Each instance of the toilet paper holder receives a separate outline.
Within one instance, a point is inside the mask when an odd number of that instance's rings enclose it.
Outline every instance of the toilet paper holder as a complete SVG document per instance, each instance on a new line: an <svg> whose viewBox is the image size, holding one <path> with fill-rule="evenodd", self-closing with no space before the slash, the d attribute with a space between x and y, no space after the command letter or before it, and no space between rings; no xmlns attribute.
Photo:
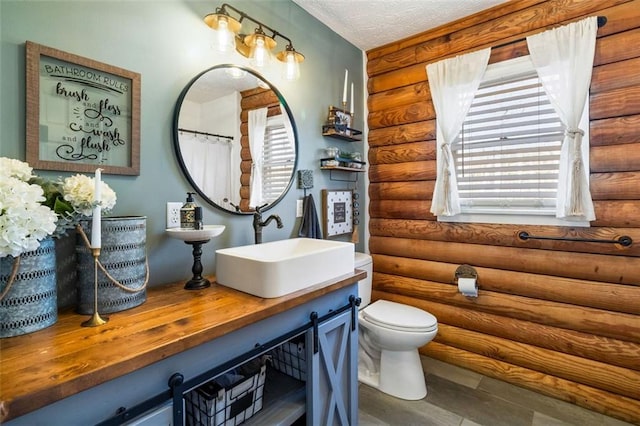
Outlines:
<svg viewBox="0 0 640 426"><path fill-rule="evenodd" d="M462 264L464 265L461 265L456 269L455 274L456 281L460 278L472 278L477 280L478 276L477 271L471 266L467 264Z"/></svg>
<svg viewBox="0 0 640 426"><path fill-rule="evenodd" d="M457 287L460 293L468 298L474 298L478 297L478 290L477 271L469 265L465 264L459 266L456 270L455 274Z"/></svg>

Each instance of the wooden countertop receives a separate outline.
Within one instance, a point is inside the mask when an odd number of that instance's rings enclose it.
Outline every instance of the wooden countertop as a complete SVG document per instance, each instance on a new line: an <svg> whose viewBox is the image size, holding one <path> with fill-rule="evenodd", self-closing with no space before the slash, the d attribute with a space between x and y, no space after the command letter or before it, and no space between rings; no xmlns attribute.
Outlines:
<svg viewBox="0 0 640 426"><path fill-rule="evenodd" d="M91 317L70 311L60 312L57 323L45 329L32 333L0 340L0 422L9 420L146 366L307 302L326 294L357 282L367 275L356 269L353 273L279 298L263 299L213 283L209 289L185 291L182 282L148 288L146 302L137 307L108 315L109 323L96 327L82 327L81 323Z"/></svg>

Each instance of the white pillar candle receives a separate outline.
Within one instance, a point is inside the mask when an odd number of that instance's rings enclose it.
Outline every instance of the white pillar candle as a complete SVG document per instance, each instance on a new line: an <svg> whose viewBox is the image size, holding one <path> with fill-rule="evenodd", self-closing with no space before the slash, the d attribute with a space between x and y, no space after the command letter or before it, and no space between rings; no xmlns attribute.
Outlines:
<svg viewBox="0 0 640 426"><path fill-rule="evenodd" d="M351 83L351 105L350 112L352 116L354 112L354 85L355 84Z"/></svg>
<svg viewBox="0 0 640 426"><path fill-rule="evenodd" d="M92 219L91 248L101 248L101 205L99 204L101 201L101 169L99 168L95 170L95 176L94 201L98 204L93 208Z"/></svg>
<svg viewBox="0 0 640 426"><path fill-rule="evenodd" d="M346 106L347 98L347 89L348 73L348 69L345 69L345 75L343 91L343 96L342 101Z"/></svg>

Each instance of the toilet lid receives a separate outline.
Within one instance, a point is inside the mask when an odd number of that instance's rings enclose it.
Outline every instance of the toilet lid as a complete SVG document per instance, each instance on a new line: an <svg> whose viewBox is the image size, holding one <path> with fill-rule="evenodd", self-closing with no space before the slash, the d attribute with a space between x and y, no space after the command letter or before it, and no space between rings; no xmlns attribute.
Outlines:
<svg viewBox="0 0 640 426"><path fill-rule="evenodd" d="M415 307L384 300L378 300L363 309L362 314L364 319L379 326L400 331L425 332L432 331L437 329L437 320L435 316L425 311Z"/></svg>

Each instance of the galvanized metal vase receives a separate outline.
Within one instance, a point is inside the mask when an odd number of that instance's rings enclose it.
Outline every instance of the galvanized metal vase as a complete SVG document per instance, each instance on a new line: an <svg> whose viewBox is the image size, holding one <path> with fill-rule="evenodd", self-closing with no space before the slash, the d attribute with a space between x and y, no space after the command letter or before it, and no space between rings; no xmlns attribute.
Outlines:
<svg viewBox="0 0 640 426"><path fill-rule="evenodd" d="M55 244L53 238L49 237L40 242L40 247L34 251L23 253L20 257L20 264L15 278L8 292L0 302L0 338L17 336L37 331L52 325L57 322L56 259ZM14 263L14 258L10 256L0 257L0 293L4 291L8 283Z"/></svg>
<svg viewBox="0 0 640 426"><path fill-rule="evenodd" d="M98 269L98 312L102 314L118 312L138 306L146 301L147 262L146 255L146 217L140 216L124 216L120 217L105 217L101 219L102 246L99 260L114 280L132 291L126 291L115 284L102 270ZM78 233L76 244L78 275L78 300L77 313L90 315L94 313L94 259L90 249L86 244L84 238ZM87 220L80 223L89 241L91 240L91 220Z"/></svg>

